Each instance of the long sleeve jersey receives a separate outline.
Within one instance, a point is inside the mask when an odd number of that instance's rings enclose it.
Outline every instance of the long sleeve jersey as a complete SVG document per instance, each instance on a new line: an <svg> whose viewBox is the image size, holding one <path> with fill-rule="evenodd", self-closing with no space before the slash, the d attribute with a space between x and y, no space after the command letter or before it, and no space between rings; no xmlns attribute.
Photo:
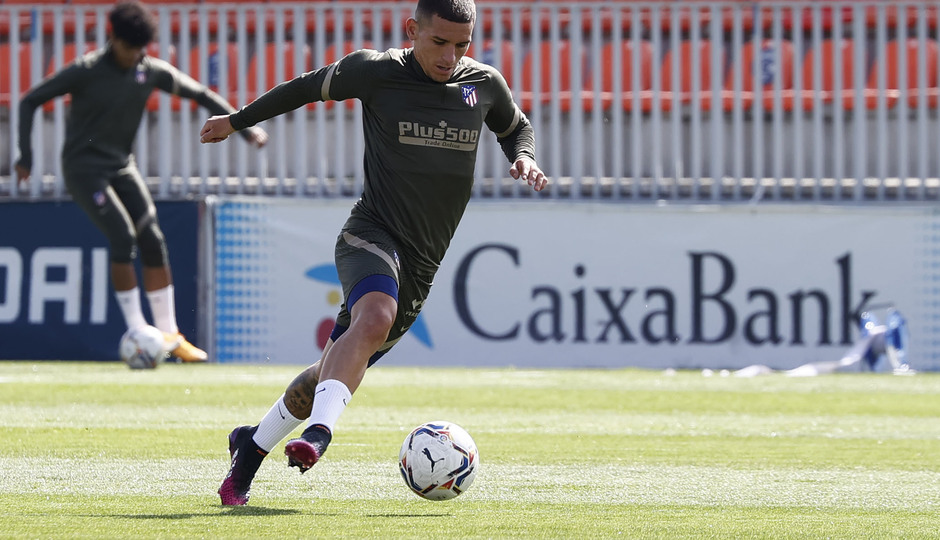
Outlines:
<svg viewBox="0 0 940 540"><path fill-rule="evenodd" d="M451 79L445 83L433 81L422 70L411 49L390 49L384 52L365 50L354 52L334 63L280 84L230 117L233 128L242 129L314 101L359 99L363 105L364 159L364 190L353 209L347 227L361 224L381 227L395 238L418 271L432 274L437 270L470 198L477 152L483 124L495 133L507 158L512 162L524 156L534 157L534 135L527 119L514 102L506 82L496 69L467 57L461 59Z"/></svg>
<svg viewBox="0 0 940 540"><path fill-rule="evenodd" d="M67 115L64 144L61 153L65 171L91 171L116 170L124 167L129 163L136 134L150 94L156 88L186 98L192 99L216 115L232 113L235 109L226 100L165 61L145 55L134 68L123 69L114 61L109 48L102 48L80 57L37 85L24 96L19 106L19 164L31 169L33 159L31 137L35 110L44 103L58 96L71 94L72 102Z"/></svg>

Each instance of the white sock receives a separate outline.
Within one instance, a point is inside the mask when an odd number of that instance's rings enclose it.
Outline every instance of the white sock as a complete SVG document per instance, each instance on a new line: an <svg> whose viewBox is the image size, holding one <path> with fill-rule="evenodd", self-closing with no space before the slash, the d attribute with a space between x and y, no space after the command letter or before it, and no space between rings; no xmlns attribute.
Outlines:
<svg viewBox="0 0 940 540"><path fill-rule="evenodd" d="M115 295L118 304L123 314L128 329L142 327L148 324L143 314L141 304L140 291L138 287L134 287L133 289L122 291L115 290Z"/></svg>
<svg viewBox="0 0 940 540"><path fill-rule="evenodd" d="M312 410L307 425L319 424L325 426L332 432L338 418L350 401L352 396L345 384L335 379L329 379L320 382L316 388Z"/></svg>
<svg viewBox="0 0 940 540"><path fill-rule="evenodd" d="M295 418L288 410L284 402L284 395L282 395L262 419L253 437L254 442L264 451L269 452L283 439L287 436L298 426L299 426L304 420Z"/></svg>
<svg viewBox="0 0 940 540"><path fill-rule="evenodd" d="M146 292L150 308L154 318L155 326L165 333L176 334L178 330L175 314L174 287L172 284L160 289Z"/></svg>

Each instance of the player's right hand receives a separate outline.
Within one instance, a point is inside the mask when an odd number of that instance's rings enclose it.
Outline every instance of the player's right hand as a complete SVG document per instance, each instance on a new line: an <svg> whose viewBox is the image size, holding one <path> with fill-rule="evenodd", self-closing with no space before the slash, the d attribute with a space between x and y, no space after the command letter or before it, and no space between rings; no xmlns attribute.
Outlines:
<svg viewBox="0 0 940 540"><path fill-rule="evenodd" d="M261 149L268 141L268 136L267 132L262 129L255 126L255 127L248 128L252 144Z"/></svg>
<svg viewBox="0 0 940 540"><path fill-rule="evenodd" d="M28 180L30 176L30 169L23 166L18 163L14 165L14 168L18 182L22 184Z"/></svg>
<svg viewBox="0 0 940 540"><path fill-rule="evenodd" d="M228 115L210 117L203 126L200 132L200 143L215 143L223 141L235 131L232 126Z"/></svg>

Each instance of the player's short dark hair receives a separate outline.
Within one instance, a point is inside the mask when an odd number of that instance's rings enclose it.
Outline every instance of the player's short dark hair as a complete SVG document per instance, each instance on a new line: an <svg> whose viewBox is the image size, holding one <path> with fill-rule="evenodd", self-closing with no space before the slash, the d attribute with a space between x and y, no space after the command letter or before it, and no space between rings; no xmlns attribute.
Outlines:
<svg viewBox="0 0 940 540"><path fill-rule="evenodd" d="M144 47L153 41L156 31L156 23L152 14L144 5L135 0L120 1L108 14L113 36L124 41L133 47Z"/></svg>
<svg viewBox="0 0 940 540"><path fill-rule="evenodd" d="M428 21L434 14L445 20L460 23L471 23L475 21L476 10L474 0L418 0L417 6L415 12L415 19L419 21Z"/></svg>

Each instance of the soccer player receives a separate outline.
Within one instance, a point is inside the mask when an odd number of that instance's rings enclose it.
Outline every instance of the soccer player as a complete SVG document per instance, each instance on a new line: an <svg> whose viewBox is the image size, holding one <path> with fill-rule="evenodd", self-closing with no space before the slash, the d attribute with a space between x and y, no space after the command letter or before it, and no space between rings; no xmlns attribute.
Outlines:
<svg viewBox="0 0 940 540"><path fill-rule="evenodd" d="M145 55L145 48L154 38L156 27L154 18L148 9L138 2L121 2L109 12L110 32L107 46L77 59L30 90L19 104L19 156L14 166L18 180L23 183L29 178L33 160L31 138L34 114L38 107L57 96L71 93L72 101L66 123L65 142L61 152L65 186L75 202L107 237L109 244L110 274L116 297L128 328L146 325L134 263L139 248L142 265L142 279L156 327L164 332L171 354L184 362L201 362L207 359L206 353L186 340L179 331L176 320L174 290L165 238L159 225L153 199L135 164L132 147L150 92L155 88L194 100L214 114L224 114L236 110L226 100L164 61ZM267 142L267 134L258 127L242 132L248 141L260 147Z"/></svg>
<svg viewBox="0 0 940 540"><path fill-rule="evenodd" d="M334 63L279 85L232 115L210 117L201 130L201 142L220 142L233 133L313 101L358 98L363 105L365 185L362 193L337 239L334 258L345 296L330 337L319 360L296 377L257 425L236 427L229 436L231 467L218 492L223 505L243 505L248 502L251 483L265 455L307 418L307 427L300 437L287 442L285 449L289 464L305 472L322 457L331 440L335 423L361 382L366 370L397 343L415 320L426 299L434 277L470 197L476 153L483 125L493 131L511 165L510 174L540 192L549 182L536 163L533 128L514 102L505 80L496 69L466 57L475 20L474 0L418 0L414 16L405 22L412 49L359 50Z"/></svg>

